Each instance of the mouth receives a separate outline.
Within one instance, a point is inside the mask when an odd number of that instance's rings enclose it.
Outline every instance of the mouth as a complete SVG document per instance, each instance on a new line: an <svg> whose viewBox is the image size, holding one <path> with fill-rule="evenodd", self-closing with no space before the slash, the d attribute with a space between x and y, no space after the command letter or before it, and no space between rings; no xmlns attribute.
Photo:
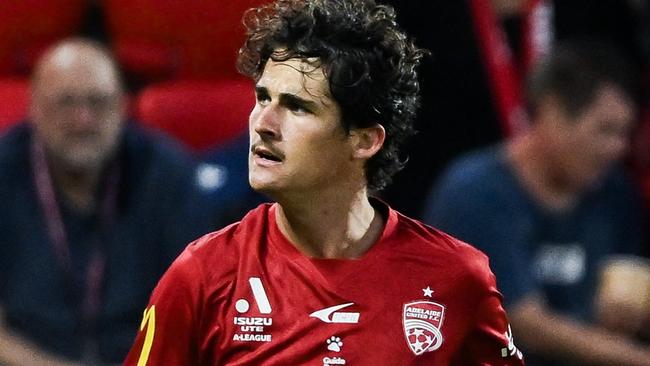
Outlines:
<svg viewBox="0 0 650 366"><path fill-rule="evenodd" d="M260 158L264 160L278 163L282 162L284 157L281 153L259 145L255 145L250 149L254 156Z"/></svg>

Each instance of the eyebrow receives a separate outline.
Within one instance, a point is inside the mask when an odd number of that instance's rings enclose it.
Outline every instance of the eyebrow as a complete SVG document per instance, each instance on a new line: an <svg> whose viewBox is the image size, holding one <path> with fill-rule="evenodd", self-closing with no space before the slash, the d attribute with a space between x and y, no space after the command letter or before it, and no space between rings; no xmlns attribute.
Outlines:
<svg viewBox="0 0 650 366"><path fill-rule="evenodd" d="M294 106L299 106L309 110L314 110L319 108L319 104L314 101L308 100L300 97L294 94L288 93L281 93L279 98L280 104L285 106L289 105ZM256 95L269 96L268 88L261 86L255 86Z"/></svg>

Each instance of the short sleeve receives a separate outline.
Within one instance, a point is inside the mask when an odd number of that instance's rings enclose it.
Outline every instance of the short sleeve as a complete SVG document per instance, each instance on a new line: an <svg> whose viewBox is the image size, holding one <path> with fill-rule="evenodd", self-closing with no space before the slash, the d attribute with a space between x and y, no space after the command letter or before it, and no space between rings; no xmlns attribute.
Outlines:
<svg viewBox="0 0 650 366"><path fill-rule="evenodd" d="M164 275L153 292L148 306L144 311L143 318L135 341L123 365L151 366L166 365L198 365L197 327L198 319L200 285L201 281L199 269L189 250L185 250Z"/></svg>
<svg viewBox="0 0 650 366"><path fill-rule="evenodd" d="M466 359L460 364L467 365L524 365L523 356L521 352L516 346L514 340L514 336L501 303L501 296L496 292L486 297L481 301L475 314L475 326L464 347Z"/></svg>
<svg viewBox="0 0 650 366"><path fill-rule="evenodd" d="M496 281L487 264L487 260L480 260L481 266L474 269L478 273L475 290L478 300L472 313L473 319L467 336L460 353L459 358L454 364L471 365L502 365L514 366L524 365L523 355L515 345L513 334L504 309L502 305L502 297L496 287Z"/></svg>

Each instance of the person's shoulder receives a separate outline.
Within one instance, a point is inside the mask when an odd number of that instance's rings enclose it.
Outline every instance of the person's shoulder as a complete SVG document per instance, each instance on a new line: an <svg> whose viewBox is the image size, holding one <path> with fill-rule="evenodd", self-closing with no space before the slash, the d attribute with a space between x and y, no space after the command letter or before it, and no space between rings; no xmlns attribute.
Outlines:
<svg viewBox="0 0 650 366"><path fill-rule="evenodd" d="M594 186L586 195L582 203L583 207L592 207L593 210L603 215L607 216L609 212L617 212L616 216L611 222L629 221L630 219L626 214L630 214L639 220L643 212L642 201L642 191L640 185L620 163L612 167L602 179L599 183Z"/></svg>
<svg viewBox="0 0 650 366"><path fill-rule="evenodd" d="M463 186L474 185L485 186L485 183L496 179L500 179L503 174L507 172L504 156L504 145L498 144L472 151L460 156L451 162L443 174L444 179L450 184L462 185Z"/></svg>
<svg viewBox="0 0 650 366"><path fill-rule="evenodd" d="M271 206L269 203L265 203L248 212L240 221L231 224L219 230L204 235L188 245L183 253L189 258L190 256L192 264L188 263L188 265L198 265L203 268L210 269L222 272L228 272L236 268L240 261L243 257L255 255L256 254L251 252L264 233L267 227L268 212Z"/></svg>
<svg viewBox="0 0 650 366"><path fill-rule="evenodd" d="M182 192L196 189L195 183L198 163L187 149L179 142L161 133L139 126L137 122L128 121L124 129L120 159L130 178L144 182L164 179L167 185L158 185L155 189L168 191L181 188Z"/></svg>
<svg viewBox="0 0 650 366"><path fill-rule="evenodd" d="M124 131L124 140L128 154L134 158L148 159L152 161L178 165L179 164L184 165L193 160L192 156L186 147L177 140L163 133L142 126L136 121L129 121L125 124Z"/></svg>
<svg viewBox="0 0 650 366"><path fill-rule="evenodd" d="M23 173L31 170L25 169L29 164L29 149L31 138L31 131L27 122L23 122L4 131L0 137L0 173L0 179L12 180L16 177L23 177Z"/></svg>
<svg viewBox="0 0 650 366"><path fill-rule="evenodd" d="M5 159L15 156L17 153L24 154L23 150L27 149L30 139L31 132L27 122L22 122L2 132L0 136L0 158Z"/></svg>
<svg viewBox="0 0 650 366"><path fill-rule="evenodd" d="M453 161L437 180L428 195L425 206L425 220L429 223L440 224L440 215L447 216L444 221L449 220L449 215L454 215L453 220L456 221L468 214L468 210L475 210L478 206L483 210L493 210L503 208L504 204L518 204L526 200L525 194L506 157L504 144L497 144L471 152Z"/></svg>
<svg viewBox="0 0 650 366"><path fill-rule="evenodd" d="M417 250L419 255L424 258L444 258L449 267L461 269L467 276L484 281L486 275L491 273L489 267L488 258L483 252L471 245L453 236L433 227L419 221L398 213L398 224L396 234L401 242L407 242Z"/></svg>
<svg viewBox="0 0 650 366"><path fill-rule="evenodd" d="M603 178L602 183L597 188L597 193L601 193L615 195L630 193L638 193L638 188L635 183L635 181L626 168L620 164L616 164L611 168Z"/></svg>

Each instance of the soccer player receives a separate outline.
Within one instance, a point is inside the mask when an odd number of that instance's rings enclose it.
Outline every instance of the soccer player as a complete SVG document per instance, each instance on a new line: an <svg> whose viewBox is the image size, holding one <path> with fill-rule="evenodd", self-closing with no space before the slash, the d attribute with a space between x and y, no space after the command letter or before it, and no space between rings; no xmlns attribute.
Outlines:
<svg viewBox="0 0 650 366"><path fill-rule="evenodd" d="M238 68L255 81L257 102L250 116L249 180L253 188L273 198L278 203L261 205L238 222L192 243L169 269L154 291L126 365L491 365L523 365L522 354L516 349L486 255L448 235L401 215L370 195L385 186L402 164L397 151L400 144L411 132L419 91L416 68L423 54L397 26L393 9L370 0L281 0L247 13L248 38L238 57Z"/></svg>

